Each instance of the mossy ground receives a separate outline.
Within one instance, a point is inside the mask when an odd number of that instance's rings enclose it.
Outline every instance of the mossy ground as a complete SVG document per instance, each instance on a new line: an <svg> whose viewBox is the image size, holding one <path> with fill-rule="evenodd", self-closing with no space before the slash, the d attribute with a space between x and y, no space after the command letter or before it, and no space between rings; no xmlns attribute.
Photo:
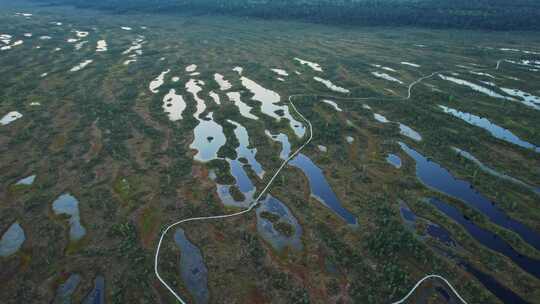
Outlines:
<svg viewBox="0 0 540 304"><path fill-rule="evenodd" d="M453 69L464 63L490 67L500 58L529 58L523 54L505 53L485 47L540 49L538 34L397 28L344 28L289 22L217 17L186 17L163 15L117 15L65 7L29 7L36 15L28 20L13 15L15 10L8 7L0 13L1 32L16 34L31 32L35 35L16 50L0 53L0 114L18 109L25 117L0 130L1 164L0 229L18 218L28 237L21 254L0 260L0 277L5 283L0 288L0 297L7 303L41 303L51 301L56 283L65 273L78 272L84 277L72 300L77 303L91 288L93 277L99 273L106 277L108 303L150 303L174 301L153 276L153 253L162 227L183 218L235 212L239 209L222 207L207 170L214 169L219 183L233 184L226 161L197 164L189 147L193 139L195 103L189 94L183 94L188 104L182 121L171 123L161 109L163 95L171 88L181 89L189 77L183 67L196 62L206 84L202 93L216 122L224 126L228 118L243 124L249 132L251 146L258 148L257 159L267 172L263 181L247 170L257 189L262 189L280 163L280 146L263 134L266 129L287 134L294 149L305 140L296 138L285 121L277 122L260 113L260 106L242 87L233 67L242 66L246 76L279 93L283 101L291 94L336 95L311 79L318 74L292 60L295 56L322 64L325 77L350 90L353 97L406 95L406 87L372 77L373 63L397 69L393 75L407 83L434 71ZM455 253L533 303L540 303L540 282L517 267L510 260L483 247L455 223L421 201L425 196L442 196L418 183L414 171L414 161L401 151L396 143L399 139L449 169L458 178L467 180L508 214L540 232L538 197L519 187L477 171L477 167L457 159L450 146L466 149L491 167L533 185L540 185L539 155L501 141L438 110L439 104L484 116L530 142L540 144L539 113L516 102L493 99L433 77L415 88L411 100L346 101L335 97L343 113L309 97L295 99L296 107L314 124L314 141L304 151L322 170L344 207L359 217L359 227L353 230L310 195L308 181L297 168L286 167L269 192L288 206L303 228L303 251L277 255L257 234L255 214L229 220L199 223L183 227L190 240L201 249L209 272L209 286L212 303L387 303L400 297L423 275L436 272L445 275L470 303L497 303L497 299L469 274L407 231L400 222L398 198L405 200L414 212L446 228L465 250ZM89 233L82 244L69 245L65 222L52 220L47 215L55 198L68 190L80 200L81 218ZM540 96L540 75L506 63L495 73L499 86L517 88ZM444 197L481 227L496 232L521 253L538 258L540 254L512 233L491 224L487 218L458 201ZM166 279L186 294L178 269L178 252L171 235L166 238L160 268ZM224 75L261 120L255 121L244 118L213 81L215 71ZM420 144L400 136L397 125L377 123L363 102L393 121L405 123L423 135ZM125 67L122 53L140 33L145 36L144 53L137 62ZM156 96L148 90L148 82L168 67L181 81L173 84L168 77ZM90 30L89 44L78 52L64 40L74 35L71 30ZM38 176L35 185L22 191L11 185L30 171ZM237 142L226 128L227 144L219 155L233 157ZM385 162L386 153L399 154L404 164L400 171ZM88 57L96 61L80 72L68 73L69 69ZM99 39L107 39L110 51L97 55L94 44ZM285 82L278 81L270 68L285 68L290 74ZM440 302L432 286L425 286L427 303ZM206 97L209 90L219 93L223 105L217 106ZM421 64L419 69L402 66L400 60ZM478 80L476 76L461 72L463 79ZM329 148L324 154L315 147L320 144ZM356 140L349 145L344 138L350 134ZM53 27L52 21L63 21L64 27ZM130 32L120 30L121 25L135 28ZM51 40L38 40L40 35L51 35ZM36 100L43 105L30 106Z"/></svg>

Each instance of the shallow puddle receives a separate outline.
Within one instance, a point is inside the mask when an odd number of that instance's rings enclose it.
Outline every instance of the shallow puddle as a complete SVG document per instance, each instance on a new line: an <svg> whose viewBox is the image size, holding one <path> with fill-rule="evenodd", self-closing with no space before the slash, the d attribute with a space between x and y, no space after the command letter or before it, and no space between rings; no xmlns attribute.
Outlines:
<svg viewBox="0 0 540 304"><path fill-rule="evenodd" d="M227 93L229 100L233 101L235 106L238 108L241 115L246 118L254 120L258 120L259 118L251 113L252 108L241 100L241 94L238 92L231 92Z"/></svg>
<svg viewBox="0 0 540 304"><path fill-rule="evenodd" d="M197 103L196 107L196 111L193 116L197 119L199 120L199 116L206 110L206 106L205 101L198 96L198 93L202 91L202 86L206 84L202 80L191 79L186 83L185 87L187 92L191 93L193 97Z"/></svg>
<svg viewBox="0 0 540 304"><path fill-rule="evenodd" d="M245 195L244 205L247 206L250 204L256 189L251 180L247 174L244 164L238 160L229 160L228 159L231 171L231 174L236 181L235 186Z"/></svg>
<svg viewBox="0 0 540 304"><path fill-rule="evenodd" d="M186 103L181 95L177 95L175 89L170 89L169 93L164 96L163 103L162 107L165 113L167 113L169 120L174 121L180 120L184 117L182 115L186 107Z"/></svg>
<svg viewBox="0 0 540 304"><path fill-rule="evenodd" d="M501 88L502 91L511 96L520 98L518 100L518 101L527 106L532 108L536 110L540 110L540 97L531 94L520 90L516 89Z"/></svg>
<svg viewBox="0 0 540 304"><path fill-rule="evenodd" d="M83 31L75 31L77 37L82 38L84 38L88 36L89 34L89 32Z"/></svg>
<svg viewBox="0 0 540 304"><path fill-rule="evenodd" d="M30 13L24 13L18 12L14 14L17 16L27 17L25 18L29 19L28 18L34 15Z"/></svg>
<svg viewBox="0 0 540 304"><path fill-rule="evenodd" d="M401 123L399 123L400 130L400 134L405 136L413 140L418 142L422 141L422 137L419 133L408 126Z"/></svg>
<svg viewBox="0 0 540 304"><path fill-rule="evenodd" d="M0 42L1 42L7 45L10 44L12 37L12 35L6 34L0 34Z"/></svg>
<svg viewBox="0 0 540 304"><path fill-rule="evenodd" d="M405 65L417 68L422 67L419 65L414 63L408 62L401 62L402 65Z"/></svg>
<svg viewBox="0 0 540 304"><path fill-rule="evenodd" d="M462 112L458 110L450 108L445 106L439 105L439 106L445 113L450 114L455 117L459 118L466 122L470 124L481 128L489 132L492 136L496 138L519 146L524 148L533 150L536 152L540 152L540 147L532 144L521 139L508 130L501 127L493 123L487 119L466 112Z"/></svg>
<svg viewBox="0 0 540 304"><path fill-rule="evenodd" d="M490 78L495 79L496 77L488 73L479 72L473 71L469 71L469 73L474 75L487 77Z"/></svg>
<svg viewBox="0 0 540 304"><path fill-rule="evenodd" d="M401 158L398 156L394 154L388 154L386 158L386 161L393 166L398 169L401 168L402 164Z"/></svg>
<svg viewBox="0 0 540 304"><path fill-rule="evenodd" d="M13 43L9 45L7 45L0 47L0 51L1 50L3 51L10 50L14 47L22 45L25 42L22 40L18 40ZM9 40L4 40L4 42L9 42Z"/></svg>
<svg viewBox="0 0 540 304"><path fill-rule="evenodd" d="M20 113L16 111L12 111L3 116L1 120L0 118L0 124L5 126L13 122L14 121L19 119L23 117L24 116Z"/></svg>
<svg viewBox="0 0 540 304"><path fill-rule="evenodd" d="M275 68L270 70L274 71L273 72L280 76L289 76L288 72L282 69L279 69Z"/></svg>
<svg viewBox="0 0 540 304"><path fill-rule="evenodd" d="M282 147L280 154L280 159L284 160L288 158L291 152L291 145L288 139L287 135L280 133L275 135L270 132L267 130L265 130L265 134L273 140L273 141L280 142Z"/></svg>
<svg viewBox="0 0 540 304"><path fill-rule="evenodd" d="M452 82L459 85L466 86L470 88L475 91L482 93L491 97L508 100L515 101L517 101L513 98L504 96L494 91L471 82L453 77L441 75L439 73L439 77L444 80Z"/></svg>
<svg viewBox="0 0 540 304"><path fill-rule="evenodd" d="M224 79L224 76L218 73L215 73L214 75L214 79L218 84L220 88L221 91L226 91L232 88L232 86L231 84L228 80Z"/></svg>
<svg viewBox="0 0 540 304"><path fill-rule="evenodd" d="M83 46L89 42L87 41L82 41L78 43L75 46L75 50L79 50L82 49Z"/></svg>
<svg viewBox="0 0 540 304"><path fill-rule="evenodd" d="M139 36L136 40L132 41L131 45L128 49L123 52L122 51L122 55L128 55L128 59L123 62L124 65L128 65L132 63L137 62L138 58L138 56L142 55L143 53L142 47L145 42L144 40L144 36Z"/></svg>
<svg viewBox="0 0 540 304"><path fill-rule="evenodd" d="M205 265L201 251L192 243L186 237L183 229L180 228L175 231L174 239L176 244L180 250L180 263L179 261L180 274L187 289L194 301L194 303L200 304L201 303L208 303L209 299L209 294L207 280L208 282L208 271Z"/></svg>
<svg viewBox="0 0 540 304"><path fill-rule="evenodd" d="M54 201L52 205L53 210L56 215L68 215L69 217L70 230L69 235L71 241L76 241L82 239L86 233L86 229L82 225L80 221L79 204L78 200L70 194L63 194Z"/></svg>
<svg viewBox="0 0 540 304"><path fill-rule="evenodd" d="M338 86L334 84L329 80L324 79L319 77L314 77L313 79L318 82L322 83L324 85L329 89L335 92L343 93L345 94L349 94L350 92L349 90L342 87Z"/></svg>
<svg viewBox="0 0 540 304"><path fill-rule="evenodd" d="M381 123L389 123L390 121L384 116L380 114L376 113L373 114L375 120Z"/></svg>
<svg viewBox="0 0 540 304"><path fill-rule="evenodd" d="M26 177L16 182L16 185L32 185L34 183L36 176L37 175L33 175Z"/></svg>
<svg viewBox="0 0 540 304"><path fill-rule="evenodd" d="M75 66L69 70L71 71L69 72L75 72L79 71L83 69L87 66L93 62L93 60L89 59L90 60L85 60L80 63L79 65Z"/></svg>
<svg viewBox="0 0 540 304"><path fill-rule="evenodd" d="M268 194L266 198L256 210L257 218L257 230L264 240L271 244L274 249L281 252L284 248L289 247L298 250L302 250L301 234L302 236L302 229L297 220L284 203Z"/></svg>
<svg viewBox="0 0 540 304"><path fill-rule="evenodd" d="M106 52L108 50L108 46L106 41L104 40L100 40L97 42L96 51L97 52Z"/></svg>
<svg viewBox="0 0 540 304"><path fill-rule="evenodd" d="M6 257L14 254L19 251L24 242L26 238L24 231L18 222L15 222L5 231L0 240L0 257Z"/></svg>
<svg viewBox="0 0 540 304"><path fill-rule="evenodd" d="M164 71L153 80L150 82L149 87L150 91L153 93L157 93L160 91L158 90L161 85L163 85L165 76L167 74L171 71L170 70L169 68L168 70Z"/></svg>
<svg viewBox="0 0 540 304"><path fill-rule="evenodd" d="M530 51L526 50L522 50L513 48L499 48L500 51L511 52L521 52L527 54L540 55L540 52Z"/></svg>
<svg viewBox="0 0 540 304"><path fill-rule="evenodd" d="M372 76L373 75L378 78L381 78L392 82L396 82L400 84L405 84L402 81L385 73L377 72L372 72Z"/></svg>
<svg viewBox="0 0 540 304"><path fill-rule="evenodd" d="M236 67L234 67L233 70L234 71L238 73L240 75L242 75L243 71L243 68L238 66Z"/></svg>
<svg viewBox="0 0 540 304"><path fill-rule="evenodd" d="M250 145L249 140L249 136L247 131L245 127L240 124L236 122L231 120L227 120L227 122L235 126L234 133L239 142L239 147L235 148L238 156L238 159L243 158L247 159L248 163L261 180L264 176L265 171L262 168L261 164L257 161L255 157L257 152L257 148L249 148Z"/></svg>
<svg viewBox="0 0 540 304"><path fill-rule="evenodd" d="M387 71L394 72L398 72L395 69L383 66L376 64L372 64L371 66L382 69Z"/></svg>
<svg viewBox="0 0 540 304"><path fill-rule="evenodd" d="M296 136L300 138L305 134L305 129L302 123L293 118L289 111L289 107L286 105L278 105L282 99L279 94L271 90L265 88L258 84L254 81L246 77L241 77L242 85L253 94L252 99L261 103L261 111L262 113L279 121L283 118L288 119L291 127L295 133ZM283 116L278 115L276 112L282 112Z"/></svg>
<svg viewBox="0 0 540 304"><path fill-rule="evenodd" d="M323 72L323 70L321 66L317 63L312 62L298 58L294 58L294 60L298 61L300 64L309 66L309 67L315 71L319 72Z"/></svg>
<svg viewBox="0 0 540 304"><path fill-rule="evenodd" d="M514 64L519 65L526 67L536 68L540 68L540 60L528 60L522 59L524 60L517 61L509 60L505 60L506 62Z"/></svg>
<svg viewBox="0 0 540 304"><path fill-rule="evenodd" d="M198 66L194 64L190 64L192 65L188 65L185 69L186 72L191 73L195 72Z"/></svg>
<svg viewBox="0 0 540 304"><path fill-rule="evenodd" d="M221 105L220 96L216 93L214 91L211 91L210 90L209 95L212 99L217 105Z"/></svg>
<svg viewBox="0 0 540 304"><path fill-rule="evenodd" d="M226 144L226 138L222 126L217 123L213 120L213 112L210 112L205 119L200 120L200 123L194 128L194 141L189 147L198 151L194 158L198 161L203 162L207 162L217 158L217 153L222 146Z"/></svg>

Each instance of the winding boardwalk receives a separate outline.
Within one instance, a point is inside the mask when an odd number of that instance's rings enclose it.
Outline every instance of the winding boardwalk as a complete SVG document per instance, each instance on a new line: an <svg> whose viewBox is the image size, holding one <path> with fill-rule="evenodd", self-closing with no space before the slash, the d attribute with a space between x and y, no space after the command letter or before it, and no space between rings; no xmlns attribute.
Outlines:
<svg viewBox="0 0 540 304"><path fill-rule="evenodd" d="M413 88L418 84L439 74L453 72L453 70L441 70L419 78L413 82L408 87L407 96L403 97L366 97L350 98L335 96L315 94L300 94L290 95L288 99L290 105L294 111L309 127L309 136L305 143L298 148L286 159L282 163L268 182L264 188L250 205L248 208L236 213L212 216L190 218L181 220L171 224L162 232L156 250L154 261L154 272L158 279L167 290L177 299L179 303L186 304L186 303L161 276L158 269L160 249L165 236L169 230L181 224L198 221L216 220L230 218L240 216L248 213L258 206L262 197L268 190L285 166L305 148L313 140L313 128L311 123L297 108L292 99L300 97L331 98L349 101L362 101L375 99L378 100L410 100ZM391 304L400 304L407 300L421 284L427 280L436 279L443 281L452 291L455 295L462 303L467 304L467 303L450 283L444 277L434 274L430 274L419 280L408 293L401 299ZM491 68L482 68L478 69L469 69L472 71L482 71L491 70ZM502 60L498 60L496 64L495 70L499 70Z"/></svg>

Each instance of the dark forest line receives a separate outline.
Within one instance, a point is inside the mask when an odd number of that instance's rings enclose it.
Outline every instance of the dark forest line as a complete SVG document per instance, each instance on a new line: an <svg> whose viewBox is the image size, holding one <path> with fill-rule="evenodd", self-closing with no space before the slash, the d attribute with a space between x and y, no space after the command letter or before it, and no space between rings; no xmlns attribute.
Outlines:
<svg viewBox="0 0 540 304"><path fill-rule="evenodd" d="M269 19L291 19L322 23L346 25L407 26L417 26L439 28L487 29L494 30L540 30L540 1L534 0L420 0L263 0L254 1L250 0L34 0L49 4L70 4L79 7L110 10L119 13L139 12L152 13L187 14L224 14L238 16L248 16Z"/></svg>

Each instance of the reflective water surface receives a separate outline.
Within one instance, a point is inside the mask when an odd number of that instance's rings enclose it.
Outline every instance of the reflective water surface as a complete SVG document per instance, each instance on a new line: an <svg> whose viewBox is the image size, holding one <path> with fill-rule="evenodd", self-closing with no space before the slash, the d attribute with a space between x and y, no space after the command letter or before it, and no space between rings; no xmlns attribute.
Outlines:
<svg viewBox="0 0 540 304"><path fill-rule="evenodd" d="M502 227L510 230L520 235L523 240L534 247L540 250L540 235L525 225L515 220L508 217L505 213L495 206L495 204L473 188L471 184L465 181L457 179L447 170L438 164L429 160L424 156L409 147L404 143L400 142L401 149L416 161L416 174L419 180L428 187L458 199L464 202L469 206L477 210L486 216L494 223Z"/></svg>

